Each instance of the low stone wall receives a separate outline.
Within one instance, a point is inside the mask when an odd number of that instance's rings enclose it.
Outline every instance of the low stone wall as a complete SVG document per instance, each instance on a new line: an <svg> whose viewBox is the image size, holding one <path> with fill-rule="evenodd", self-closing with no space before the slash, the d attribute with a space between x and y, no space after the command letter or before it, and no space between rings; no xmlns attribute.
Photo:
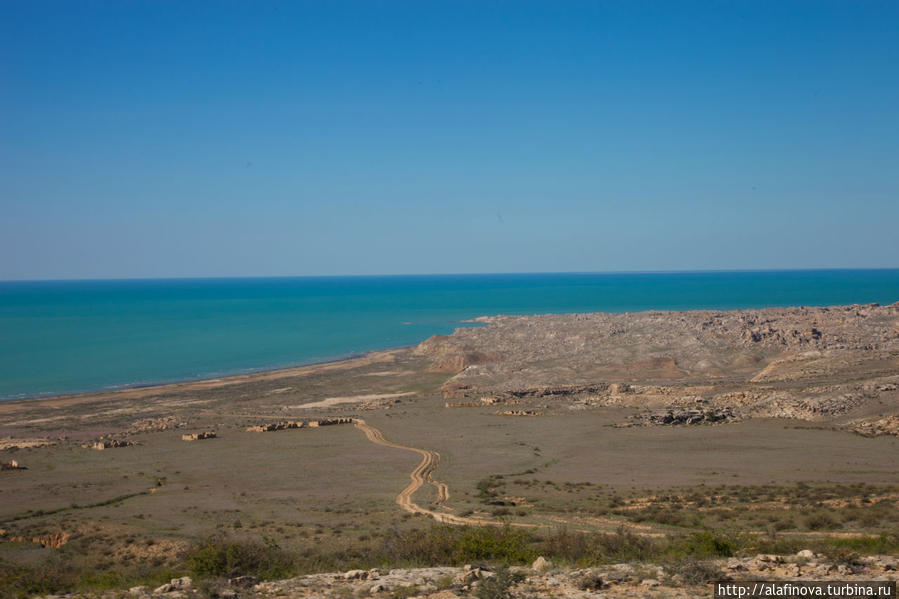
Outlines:
<svg viewBox="0 0 899 599"><path fill-rule="evenodd" d="M187 441L191 441L211 439L218 437L215 432L210 432L206 432L182 434L182 440Z"/></svg>

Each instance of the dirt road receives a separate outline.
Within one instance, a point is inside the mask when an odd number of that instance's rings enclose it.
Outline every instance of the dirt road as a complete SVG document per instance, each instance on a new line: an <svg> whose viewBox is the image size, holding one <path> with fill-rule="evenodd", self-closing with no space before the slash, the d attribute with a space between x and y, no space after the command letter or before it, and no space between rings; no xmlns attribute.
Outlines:
<svg viewBox="0 0 899 599"><path fill-rule="evenodd" d="M439 506L449 499L449 489L447 485L433 478L433 472L439 464L440 456L436 451L421 449L402 445L386 440L380 430L369 425L364 420L356 418L354 422L355 426L363 431L369 441L384 446L413 452L419 454L422 458L421 462L410 472L410 483L396 496L396 503L407 512L427 515L442 523L461 525L502 525L507 523L486 519L467 517L462 517L423 508L412 500L413 494L421 488L425 482L434 486L437 494L435 504ZM513 526L533 526L512 523Z"/></svg>

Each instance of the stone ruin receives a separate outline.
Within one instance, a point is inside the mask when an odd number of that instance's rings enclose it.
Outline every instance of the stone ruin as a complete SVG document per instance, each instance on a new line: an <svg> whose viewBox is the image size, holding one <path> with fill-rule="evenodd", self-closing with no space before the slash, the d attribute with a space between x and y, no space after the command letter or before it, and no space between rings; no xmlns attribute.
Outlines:
<svg viewBox="0 0 899 599"><path fill-rule="evenodd" d="M491 396L482 398L478 401L468 401L454 402L446 401L443 407L450 408L459 408L495 406L500 404L507 405L519 405L521 400L502 398Z"/></svg>
<svg viewBox="0 0 899 599"><path fill-rule="evenodd" d="M497 415L508 416L539 416L543 413L535 410L507 410L503 411L496 412Z"/></svg>
<svg viewBox="0 0 899 599"><path fill-rule="evenodd" d="M894 414L880 418L874 418L857 420L850 423L848 428L857 434L868 437L887 436L899 436L899 414Z"/></svg>
<svg viewBox="0 0 899 599"><path fill-rule="evenodd" d="M202 432L196 433L182 434L182 440L187 441L191 441L211 439L216 438L216 432Z"/></svg>
<svg viewBox="0 0 899 599"><path fill-rule="evenodd" d="M109 439L101 439L90 444L82 445L83 448L89 448L95 450L103 450L113 448L119 448L133 446L138 444L132 441Z"/></svg>
<svg viewBox="0 0 899 599"><path fill-rule="evenodd" d="M282 421L275 423L266 424L247 427L246 430L250 432L266 432L291 429L308 428L313 428L321 426L325 426L343 424L352 424L355 420L349 417L334 417L332 418L326 418L318 420L300 421Z"/></svg>
<svg viewBox="0 0 899 599"><path fill-rule="evenodd" d="M712 408L704 410L700 409L669 409L662 412L653 413L642 416L646 424L651 425L683 425L716 424L728 422L736 420L737 418L732 409L727 406L722 408Z"/></svg>
<svg viewBox="0 0 899 599"><path fill-rule="evenodd" d="M129 432L135 433L164 431L183 427L187 424L178 420L173 416L164 416L156 418L145 418L134 421L130 427Z"/></svg>
<svg viewBox="0 0 899 599"><path fill-rule="evenodd" d="M334 425L345 424L352 424L354 421L354 419L349 417L335 417L331 418L327 418L315 421L309 421L307 425L311 427Z"/></svg>
<svg viewBox="0 0 899 599"><path fill-rule="evenodd" d="M268 432L282 430L302 428L307 425L303 422L297 421L279 421L279 422L247 427L245 431L252 432Z"/></svg>

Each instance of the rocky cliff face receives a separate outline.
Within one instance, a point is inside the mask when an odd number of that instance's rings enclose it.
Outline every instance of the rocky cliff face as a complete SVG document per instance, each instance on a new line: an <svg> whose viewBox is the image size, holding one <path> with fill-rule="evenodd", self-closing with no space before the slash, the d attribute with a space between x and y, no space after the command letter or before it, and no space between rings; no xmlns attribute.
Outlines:
<svg viewBox="0 0 899 599"><path fill-rule="evenodd" d="M872 305L781 308L730 311L648 312L629 314L588 314L481 317L488 327L458 329L453 335L432 337L421 344L415 352L431 358L433 371L456 373L443 388L446 398L471 400L489 394L508 399L551 396L591 405L613 405L680 410L671 418L643 418L649 422L718 422L717 418L676 418L683 409L728 410L728 419L755 416L812 419L825 419L852 414L862 416L873 405L899 408L899 302L888 306ZM623 384L630 392L612 392Z"/></svg>

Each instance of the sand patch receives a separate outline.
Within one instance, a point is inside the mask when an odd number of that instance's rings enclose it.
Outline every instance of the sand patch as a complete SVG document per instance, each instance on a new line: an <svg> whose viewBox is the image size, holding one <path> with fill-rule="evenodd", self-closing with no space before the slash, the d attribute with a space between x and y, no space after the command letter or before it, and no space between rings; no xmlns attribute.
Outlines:
<svg viewBox="0 0 899 599"><path fill-rule="evenodd" d="M318 408L323 408L345 403L354 403L385 399L391 399L415 394L412 392L400 392L402 393L378 394L369 394L350 396L333 397L310 403L292 406L290 407L295 409Z"/></svg>
<svg viewBox="0 0 899 599"><path fill-rule="evenodd" d="M375 372L365 373L365 376L388 376L395 375L397 376L402 375L406 375L415 374L415 371L409 370L387 370L385 371L379 371Z"/></svg>
<svg viewBox="0 0 899 599"><path fill-rule="evenodd" d="M132 388L111 391L0 402L0 416L39 408L55 408L114 399L136 399L163 394L214 389L234 385L276 380L284 378L316 375L327 372L344 371L374 364L390 363L395 361L396 355L409 350L397 349L372 352L363 356L319 364L202 380Z"/></svg>
<svg viewBox="0 0 899 599"><path fill-rule="evenodd" d="M5 450L15 448L21 449L45 446L51 445L55 445L56 442L45 438L27 438L17 439L9 437L0 439L0 450Z"/></svg>

